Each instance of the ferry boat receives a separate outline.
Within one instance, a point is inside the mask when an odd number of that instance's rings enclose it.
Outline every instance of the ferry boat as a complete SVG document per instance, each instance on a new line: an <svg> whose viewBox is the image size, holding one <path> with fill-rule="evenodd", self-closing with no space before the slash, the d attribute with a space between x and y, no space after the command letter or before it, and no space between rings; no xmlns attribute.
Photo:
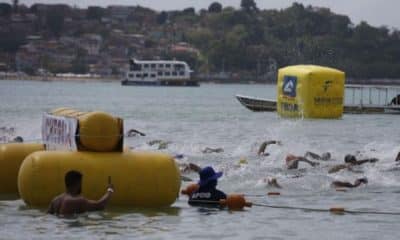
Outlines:
<svg viewBox="0 0 400 240"><path fill-rule="evenodd" d="M191 78L192 71L186 62L182 61L170 60L150 60L146 61L142 60L131 59L129 62L129 71L127 71L125 78L121 83L123 85L150 86L187 86L194 87L199 86L199 83Z"/></svg>

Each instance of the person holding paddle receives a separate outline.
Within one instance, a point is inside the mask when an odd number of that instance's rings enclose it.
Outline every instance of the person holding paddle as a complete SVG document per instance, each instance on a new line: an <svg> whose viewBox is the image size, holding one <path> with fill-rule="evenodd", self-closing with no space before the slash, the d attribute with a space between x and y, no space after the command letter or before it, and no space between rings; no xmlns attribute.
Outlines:
<svg viewBox="0 0 400 240"><path fill-rule="evenodd" d="M82 185L82 175L80 172L73 170L70 171L65 174L65 180L66 192L54 198L51 203L48 209L47 213L52 214L58 216L70 216L90 211L94 211L103 210L106 206L114 191L114 187L111 183L111 179L109 176L107 190L103 197L96 201L87 199L81 195Z"/></svg>

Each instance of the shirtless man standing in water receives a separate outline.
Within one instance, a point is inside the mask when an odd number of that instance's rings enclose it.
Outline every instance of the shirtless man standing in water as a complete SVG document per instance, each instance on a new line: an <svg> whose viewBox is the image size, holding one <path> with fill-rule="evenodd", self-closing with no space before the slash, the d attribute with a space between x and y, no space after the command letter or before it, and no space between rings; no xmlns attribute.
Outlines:
<svg viewBox="0 0 400 240"><path fill-rule="evenodd" d="M82 213L89 211L94 211L103 210L114 192L114 188L110 182L108 186L107 191L102 198L97 201L89 200L81 196L82 182L82 175L80 172L72 170L67 173L65 177L66 192L54 198L51 203L47 212L47 213L52 214L59 216L69 216Z"/></svg>

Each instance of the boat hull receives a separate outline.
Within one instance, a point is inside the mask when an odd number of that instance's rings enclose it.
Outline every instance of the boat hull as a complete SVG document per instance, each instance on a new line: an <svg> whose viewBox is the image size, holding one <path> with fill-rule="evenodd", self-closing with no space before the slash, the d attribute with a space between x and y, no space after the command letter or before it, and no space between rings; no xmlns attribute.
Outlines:
<svg viewBox="0 0 400 240"><path fill-rule="evenodd" d="M274 112L277 108L276 101L272 100L252 97L239 95L236 95L237 100L244 106L248 109L255 112ZM349 114L400 114L400 106L396 105L397 106L372 106L350 105L344 105L344 113Z"/></svg>
<svg viewBox="0 0 400 240"><path fill-rule="evenodd" d="M272 100L257 98L244 96L240 95L236 95L237 100L244 106L250 110L256 112L262 112L266 111L268 112L272 112L276 111L277 107L276 105L276 101Z"/></svg>
<svg viewBox="0 0 400 240"><path fill-rule="evenodd" d="M200 86L198 82L193 80L189 80L169 81L139 81L123 80L122 82L121 80L121 85L128 86L164 86L177 87L175 86L184 87L198 87Z"/></svg>

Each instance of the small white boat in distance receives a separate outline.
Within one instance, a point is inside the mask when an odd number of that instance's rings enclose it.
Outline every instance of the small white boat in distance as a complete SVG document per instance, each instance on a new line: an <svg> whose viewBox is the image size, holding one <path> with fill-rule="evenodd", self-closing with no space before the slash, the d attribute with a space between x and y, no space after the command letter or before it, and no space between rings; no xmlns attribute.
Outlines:
<svg viewBox="0 0 400 240"><path fill-rule="evenodd" d="M200 85L197 81L191 79L191 75L192 71L186 62L182 61L170 60L156 60L140 61L132 58L129 62L129 69L126 74L125 79L120 83L123 85L146 86L186 86L195 87Z"/></svg>

